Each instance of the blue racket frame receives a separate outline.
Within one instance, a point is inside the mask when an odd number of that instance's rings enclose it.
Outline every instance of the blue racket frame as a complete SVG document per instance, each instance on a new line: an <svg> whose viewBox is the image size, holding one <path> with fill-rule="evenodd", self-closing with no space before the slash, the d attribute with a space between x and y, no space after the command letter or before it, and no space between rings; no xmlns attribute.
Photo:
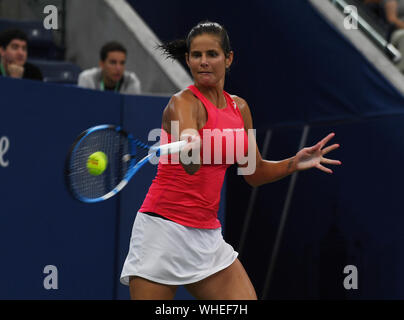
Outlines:
<svg viewBox="0 0 404 320"><path fill-rule="evenodd" d="M68 188L73 196L75 198L82 202L89 203L95 203L104 201L114 196L122 190L141 167L145 165L149 160L155 156L158 157L162 154L166 154L174 152L179 152L186 143L185 141L180 141L156 147L148 145L139 140L133 138L133 136L124 131L121 127L109 124L104 124L102 125L98 125L88 129L79 135L73 144L67 158L66 163L65 175ZM81 195L72 188L70 180L72 157L79 147L82 141L95 132L101 130L105 130L107 129L111 129L128 138L130 149L128 155L130 156L129 163L129 168L123 178L111 191L104 195L96 198L89 198ZM137 162L133 158L135 151L139 147L149 151L147 155Z"/></svg>

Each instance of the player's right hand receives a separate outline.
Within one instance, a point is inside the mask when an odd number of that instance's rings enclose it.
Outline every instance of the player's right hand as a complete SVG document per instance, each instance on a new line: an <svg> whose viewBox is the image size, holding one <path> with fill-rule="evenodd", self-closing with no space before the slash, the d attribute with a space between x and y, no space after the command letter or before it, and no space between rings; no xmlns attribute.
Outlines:
<svg viewBox="0 0 404 320"><path fill-rule="evenodd" d="M181 151L180 156L180 160L182 165L187 173L192 175L198 171L201 165L200 161L201 161L200 157L201 141L199 134L188 134L186 133L181 135L181 140L188 141Z"/></svg>

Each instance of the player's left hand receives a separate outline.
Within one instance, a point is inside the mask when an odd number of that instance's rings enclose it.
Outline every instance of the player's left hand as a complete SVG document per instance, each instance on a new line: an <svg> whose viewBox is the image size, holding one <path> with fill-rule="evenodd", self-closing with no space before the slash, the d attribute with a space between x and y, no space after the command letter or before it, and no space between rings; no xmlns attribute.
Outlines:
<svg viewBox="0 0 404 320"><path fill-rule="evenodd" d="M297 171L306 170L312 168L316 168L330 174L334 172L326 167L322 164L333 165L341 165L341 161L324 158L323 156L333 150L337 149L341 145L337 144L334 144L323 149L323 148L335 135L335 133L331 133L328 135L315 145L311 147L307 147L302 149L296 154L295 159L296 169Z"/></svg>

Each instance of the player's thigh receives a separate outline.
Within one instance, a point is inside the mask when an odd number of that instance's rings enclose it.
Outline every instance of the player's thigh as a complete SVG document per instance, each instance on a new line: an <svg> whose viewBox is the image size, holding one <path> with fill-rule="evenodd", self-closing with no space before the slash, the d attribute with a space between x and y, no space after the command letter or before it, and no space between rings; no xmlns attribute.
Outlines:
<svg viewBox="0 0 404 320"><path fill-rule="evenodd" d="M161 284L139 277L135 276L130 278L129 285L130 291L130 295L132 300L171 300L174 298L177 288L177 286Z"/></svg>
<svg viewBox="0 0 404 320"><path fill-rule="evenodd" d="M255 290L245 270L240 261L237 258L230 266L198 282L186 285L187 290L197 299L208 300L256 300L257 298Z"/></svg>

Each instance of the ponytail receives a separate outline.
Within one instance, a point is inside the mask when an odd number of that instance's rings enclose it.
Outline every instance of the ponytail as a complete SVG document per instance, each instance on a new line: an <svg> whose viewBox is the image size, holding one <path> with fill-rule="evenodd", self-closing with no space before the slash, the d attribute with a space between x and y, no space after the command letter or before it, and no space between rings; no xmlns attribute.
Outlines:
<svg viewBox="0 0 404 320"><path fill-rule="evenodd" d="M168 58L179 60L185 59L185 55L188 51L187 43L185 39L179 39L181 40L176 40L161 44L157 48L161 49L167 57Z"/></svg>

